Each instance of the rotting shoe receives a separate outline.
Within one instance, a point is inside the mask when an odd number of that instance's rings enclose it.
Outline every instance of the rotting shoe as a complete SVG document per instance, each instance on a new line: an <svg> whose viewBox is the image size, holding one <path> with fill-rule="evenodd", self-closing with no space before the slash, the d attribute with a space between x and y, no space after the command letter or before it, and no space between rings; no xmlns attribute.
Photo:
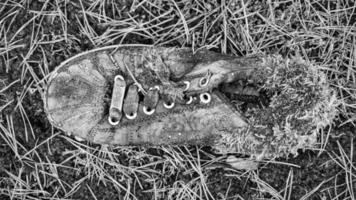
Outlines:
<svg viewBox="0 0 356 200"><path fill-rule="evenodd" d="M294 105L289 110L279 111L264 103L258 103L264 99L261 94L261 89L266 89L271 95L270 105L275 105L276 97L291 98L283 95L276 96L281 90L275 86L266 87L271 81L272 74L276 75L276 70L283 59L273 56L255 56L240 58L221 54L206 50L193 51L185 48L170 48L139 45L115 45L96 49L76 55L62 63L51 75L43 98L48 118L53 125L69 134L73 134L77 140L84 140L94 143L116 145L182 145L186 144L201 145L210 145L214 147L220 152L236 152L269 157L295 153L296 149L313 146L319 129L331 123L325 119L321 119L323 126L309 118L304 119L307 126L297 131L287 140L281 140L285 135L275 128L282 125L278 122L284 120L296 111L309 112L313 111L314 107L303 109ZM320 105L331 101L331 92L328 87L320 87L315 95L321 95L323 99L314 103ZM241 103L257 102L258 106L242 111ZM320 111L333 116L332 111L328 107ZM297 145L287 143L291 141L297 141ZM279 113L281 119L272 116ZM319 86L320 83L316 81L314 85ZM308 134L304 130L313 131Z"/></svg>

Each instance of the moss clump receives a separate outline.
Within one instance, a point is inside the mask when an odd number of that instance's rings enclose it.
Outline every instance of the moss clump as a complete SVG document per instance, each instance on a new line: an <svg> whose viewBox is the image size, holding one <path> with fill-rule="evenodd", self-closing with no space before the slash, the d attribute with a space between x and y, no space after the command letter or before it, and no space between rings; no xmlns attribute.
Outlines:
<svg viewBox="0 0 356 200"><path fill-rule="evenodd" d="M300 58L284 59L280 56L270 56L265 58L261 65L260 70L256 72L256 76L264 77L261 89L265 89L271 98L269 106L261 109L257 108L249 109L245 114L249 122L249 126L243 130L239 130L232 134L223 135L216 147L219 151L226 152L230 152L234 151L266 158L286 156L290 154L297 155L297 150L315 147L318 143L317 140L320 130L331 124L338 113L337 108L339 103L334 92L329 86L325 75L316 67Z"/></svg>

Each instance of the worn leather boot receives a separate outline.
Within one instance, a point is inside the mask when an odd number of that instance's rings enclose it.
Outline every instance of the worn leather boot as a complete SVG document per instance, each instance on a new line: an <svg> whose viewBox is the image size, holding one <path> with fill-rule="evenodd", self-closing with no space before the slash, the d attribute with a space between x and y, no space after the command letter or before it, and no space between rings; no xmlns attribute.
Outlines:
<svg viewBox="0 0 356 200"><path fill-rule="evenodd" d="M70 58L56 68L49 79L48 86L44 96L45 108L51 123L56 127L74 136L78 139L100 144L123 145L182 145L187 144L215 146L220 152L228 152L232 151L250 154L264 154L270 157L289 153L296 149L275 149L274 139L282 136L275 135L275 121L273 115L278 113L272 109L267 109L268 104L242 112L234 99L227 98L226 91L239 97L248 96L253 98L246 98L245 103L259 98L260 90L253 90L239 87L230 91L236 82L253 83L260 86L269 81L268 77L277 68L276 60L281 61L273 57L257 56L242 58L220 54L205 50L193 52L188 49L169 48L138 45L119 45L95 49ZM298 140L297 148L303 148L315 144L316 133L306 134L298 132L291 140ZM292 107L291 113L299 109ZM304 130L310 129L309 125ZM263 123L268 120L268 124Z"/></svg>

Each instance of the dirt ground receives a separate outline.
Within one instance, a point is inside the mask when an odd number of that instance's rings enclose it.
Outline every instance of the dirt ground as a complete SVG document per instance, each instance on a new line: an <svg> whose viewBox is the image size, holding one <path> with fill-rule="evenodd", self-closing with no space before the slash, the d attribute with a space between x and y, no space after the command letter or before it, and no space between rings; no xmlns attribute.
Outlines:
<svg viewBox="0 0 356 200"><path fill-rule="evenodd" d="M188 199L356 199L356 173L354 148L355 128L353 124L355 117L356 87L355 46L356 30L355 24L356 14L351 14L356 9L355 4L344 1L278 1L269 4L256 1L177 1L170 0L130 1L110 1L26 0L16 1L2 0L0 4L0 190L0 199ZM40 91L44 87L49 73L64 60L79 53L98 47L121 43L126 44L148 44L196 48L211 44L213 51L243 56L259 52L280 54L284 56L299 54L324 67L332 86L338 93L338 97L344 101L340 109L340 114L333 125L319 136L323 146L311 150L300 150L299 156L262 161L257 170L240 171L227 166L223 161L227 156L214 154L210 147L108 147L77 142L51 126L44 112Z"/></svg>

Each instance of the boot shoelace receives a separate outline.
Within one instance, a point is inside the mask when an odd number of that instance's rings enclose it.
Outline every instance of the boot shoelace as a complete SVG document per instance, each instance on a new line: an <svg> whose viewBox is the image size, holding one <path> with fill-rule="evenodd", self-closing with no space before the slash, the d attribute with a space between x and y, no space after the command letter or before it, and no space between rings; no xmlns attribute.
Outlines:
<svg viewBox="0 0 356 200"><path fill-rule="evenodd" d="M147 91L141 91L139 86L135 82L127 87L126 83L124 79L121 75L117 75L114 80L114 83L108 120L110 124L114 126L119 124L122 118L123 113L128 120L134 120L137 116L138 111L140 102L139 93L140 91L144 96L142 109L144 114L149 116L155 113L157 104L158 104L160 98L160 86L155 86L151 88ZM162 98L167 100L162 103L165 109L169 110L175 106L175 102L173 100L163 96ZM211 95L206 92L199 95L200 103L205 104L209 103L211 100ZM184 96L183 100L183 104L189 105L197 98L190 96ZM200 86L206 86L209 81L207 77L203 77L199 82ZM187 91L190 86L190 81L183 81L185 87L183 91Z"/></svg>

